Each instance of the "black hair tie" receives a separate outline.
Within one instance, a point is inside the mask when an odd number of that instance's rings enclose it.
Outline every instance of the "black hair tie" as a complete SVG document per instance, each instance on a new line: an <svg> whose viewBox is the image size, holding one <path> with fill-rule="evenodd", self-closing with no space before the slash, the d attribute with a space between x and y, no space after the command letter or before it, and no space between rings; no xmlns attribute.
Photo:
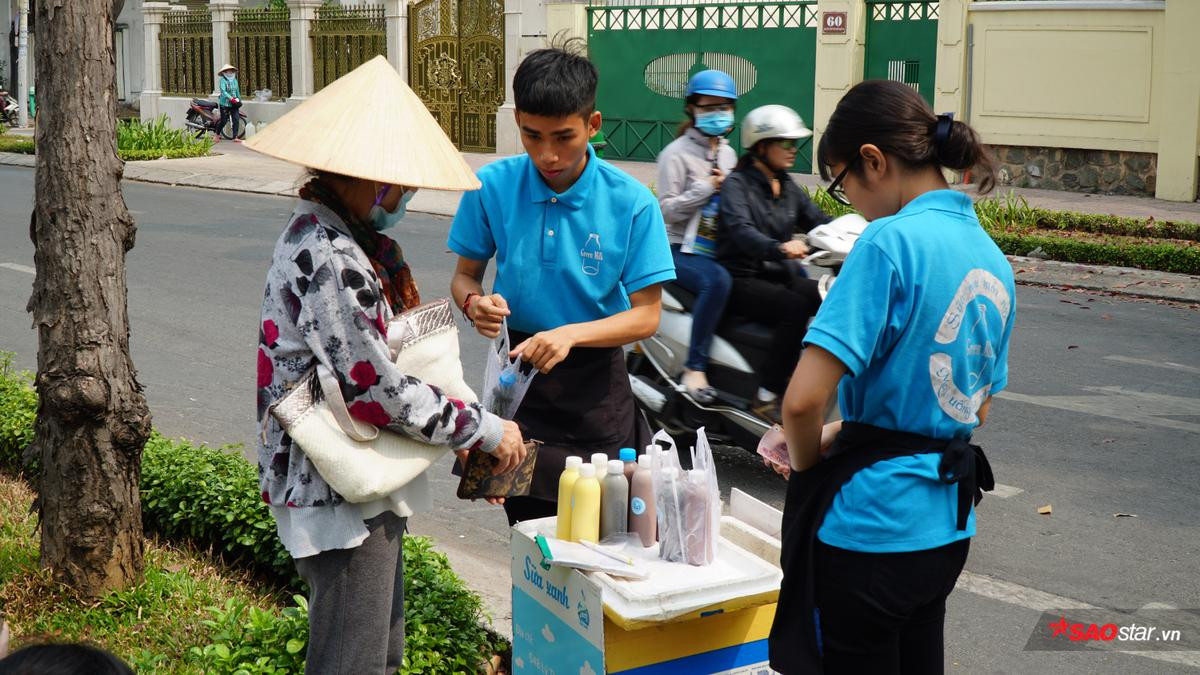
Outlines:
<svg viewBox="0 0 1200 675"><path fill-rule="evenodd" d="M934 151L940 154L945 144L949 139L952 127L954 116L953 112L937 114L937 123L933 138Z"/></svg>

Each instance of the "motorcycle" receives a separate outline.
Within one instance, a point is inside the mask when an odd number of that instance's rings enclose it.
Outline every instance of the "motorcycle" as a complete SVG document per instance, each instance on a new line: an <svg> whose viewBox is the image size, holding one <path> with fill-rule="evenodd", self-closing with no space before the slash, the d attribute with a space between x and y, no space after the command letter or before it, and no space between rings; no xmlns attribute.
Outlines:
<svg viewBox="0 0 1200 675"><path fill-rule="evenodd" d="M737 316L735 309L728 309L714 336L707 373L710 385L718 391L716 401L703 405L691 397L680 381L689 344L695 295L671 281L663 286L661 324L654 335L637 343L627 356L627 367L636 404L654 428L661 428L686 443L703 426L709 439L720 444L738 446L754 454L762 437L772 426L771 422L751 410L761 379L759 374L771 345L773 336L771 327ZM860 215L849 214L813 229L805 236L811 253L798 262L810 277L817 277L821 299L825 298L852 247L868 224Z"/></svg>
<svg viewBox="0 0 1200 675"><path fill-rule="evenodd" d="M19 102L6 91L0 89L0 124L6 124L15 128L19 123Z"/></svg>
<svg viewBox="0 0 1200 675"><path fill-rule="evenodd" d="M209 132L215 134L220 133L220 137L227 140L233 139L230 129L232 125L232 120L227 120L225 128L218 130L221 117L219 105L217 101L195 98L191 100L184 125L195 132L195 138L199 139ZM245 137L248 120L245 114L238 108L237 113L240 118L238 139Z"/></svg>

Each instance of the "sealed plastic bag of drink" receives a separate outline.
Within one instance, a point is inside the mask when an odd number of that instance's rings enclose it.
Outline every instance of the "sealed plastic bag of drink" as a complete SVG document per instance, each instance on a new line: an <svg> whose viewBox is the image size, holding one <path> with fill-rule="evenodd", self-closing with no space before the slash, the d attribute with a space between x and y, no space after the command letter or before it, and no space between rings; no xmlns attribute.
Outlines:
<svg viewBox="0 0 1200 675"><path fill-rule="evenodd" d="M515 358L509 358L510 344L506 321L503 321L499 336L495 338L489 348L485 366L482 403L485 409L505 419L513 419L537 371L519 355Z"/></svg>
<svg viewBox="0 0 1200 675"><path fill-rule="evenodd" d="M761 438L757 448L757 453L772 464L781 468L790 468L790 459L785 436L782 427L774 424Z"/></svg>

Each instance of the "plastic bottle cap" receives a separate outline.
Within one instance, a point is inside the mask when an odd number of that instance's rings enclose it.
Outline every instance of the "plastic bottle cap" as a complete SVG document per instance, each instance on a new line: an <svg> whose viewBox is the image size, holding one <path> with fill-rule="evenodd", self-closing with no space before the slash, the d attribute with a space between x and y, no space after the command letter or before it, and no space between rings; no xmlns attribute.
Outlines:
<svg viewBox="0 0 1200 675"><path fill-rule="evenodd" d="M696 469L688 470L688 480L693 483L703 483L707 481L707 471Z"/></svg>
<svg viewBox="0 0 1200 675"><path fill-rule="evenodd" d="M499 376L499 385L506 387L512 387L516 382L516 374L510 371L504 371Z"/></svg>
<svg viewBox="0 0 1200 675"><path fill-rule="evenodd" d="M653 458L648 455L643 455L638 458L638 466L644 468L649 469L653 469Z"/></svg>
<svg viewBox="0 0 1200 675"><path fill-rule="evenodd" d="M596 477L596 470L594 465L588 464L582 464L579 469L580 474L580 478L592 478Z"/></svg>
<svg viewBox="0 0 1200 675"><path fill-rule="evenodd" d="M632 462L637 461L636 449L631 448L622 448L619 452L619 459L623 462Z"/></svg>
<svg viewBox="0 0 1200 675"><path fill-rule="evenodd" d="M675 479L677 475L678 470L673 467L666 467L662 469L662 474L664 478L671 479Z"/></svg>
<svg viewBox="0 0 1200 675"><path fill-rule="evenodd" d="M661 447L656 444L652 444L647 446L646 453L653 457L660 455L662 451Z"/></svg>
<svg viewBox="0 0 1200 675"><path fill-rule="evenodd" d="M582 466L583 461L581 457L577 456L568 456L566 459L565 469L571 469L573 468L577 470Z"/></svg>
<svg viewBox="0 0 1200 675"><path fill-rule="evenodd" d="M619 475L623 476L624 468L624 462L620 460L610 460L608 464L608 473L614 475Z"/></svg>
<svg viewBox="0 0 1200 675"><path fill-rule="evenodd" d="M608 457L606 453L595 453L591 455L591 463L598 467L603 466L607 466L607 462L609 461Z"/></svg>

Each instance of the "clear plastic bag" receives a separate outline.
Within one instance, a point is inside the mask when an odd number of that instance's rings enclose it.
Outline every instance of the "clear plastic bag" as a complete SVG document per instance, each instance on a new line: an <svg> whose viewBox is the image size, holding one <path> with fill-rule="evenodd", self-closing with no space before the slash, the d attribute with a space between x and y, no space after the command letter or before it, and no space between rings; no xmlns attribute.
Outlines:
<svg viewBox="0 0 1200 675"><path fill-rule="evenodd" d="M513 419L537 371L520 357L509 358L510 343L506 320L502 322L500 335L493 340L486 359L482 402L485 409L505 419Z"/></svg>
<svg viewBox="0 0 1200 675"><path fill-rule="evenodd" d="M660 558L669 562L686 562L683 521L684 505L684 496L680 489L683 485L680 478L682 471L675 442L665 431L659 430L651 440L655 445L664 444L669 447L654 455L653 470L657 514Z"/></svg>
<svg viewBox="0 0 1200 675"><path fill-rule="evenodd" d="M720 517L720 499L715 463L703 428L697 431L696 446L691 450L692 468L689 472L682 469L674 441L663 431L658 432L652 440L665 443L669 448L659 453L655 466L655 482L661 558L670 562L679 562L695 565L707 565L715 561Z"/></svg>
<svg viewBox="0 0 1200 675"><path fill-rule="evenodd" d="M704 428L700 427L697 431L696 445L692 449L692 470L688 472L684 520L685 530L684 541L689 565L710 565L716 557L717 541L720 525L721 506L716 464Z"/></svg>

